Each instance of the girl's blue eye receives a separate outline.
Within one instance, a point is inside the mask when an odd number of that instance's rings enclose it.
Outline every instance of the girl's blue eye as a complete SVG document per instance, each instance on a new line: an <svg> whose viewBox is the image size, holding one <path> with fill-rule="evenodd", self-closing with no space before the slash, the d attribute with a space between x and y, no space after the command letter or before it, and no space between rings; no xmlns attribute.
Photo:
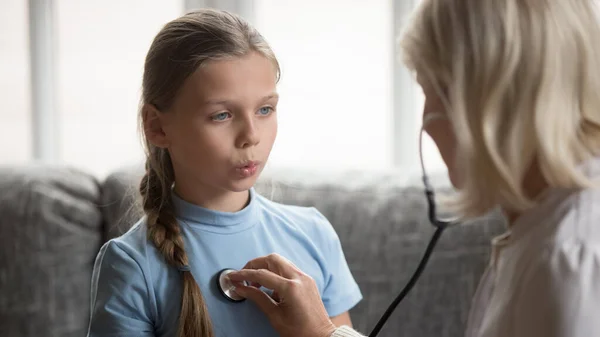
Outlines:
<svg viewBox="0 0 600 337"><path fill-rule="evenodd" d="M217 121L222 121L226 120L229 116L229 113L225 112L223 112L212 116L212 120Z"/></svg>
<svg viewBox="0 0 600 337"><path fill-rule="evenodd" d="M262 115L267 115L271 113L273 109L270 107L263 107L259 109L258 113Z"/></svg>

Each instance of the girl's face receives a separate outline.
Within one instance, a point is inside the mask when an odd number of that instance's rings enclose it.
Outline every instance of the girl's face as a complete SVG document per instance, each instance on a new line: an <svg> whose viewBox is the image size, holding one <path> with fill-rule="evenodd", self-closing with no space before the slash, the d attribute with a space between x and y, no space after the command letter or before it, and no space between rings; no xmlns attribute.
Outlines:
<svg viewBox="0 0 600 337"><path fill-rule="evenodd" d="M277 134L277 122L276 111L278 100L276 89L276 70L272 62L260 54L253 52L245 56L208 62L199 68L184 84L178 94L171 111L158 114L164 135L164 143L171 156L176 178L176 186L215 196L227 192L242 192L252 187L268 159Z"/></svg>
<svg viewBox="0 0 600 337"><path fill-rule="evenodd" d="M460 188L460 182L458 178L458 174L455 163L456 143L454 132L449 119L448 114L442 99L437 92L424 77L418 75L417 80L422 88L425 97L425 101L423 115L423 121L427 121L428 116L432 114L441 114L443 118L434 118L428 121L424 129L427 133L433 139L448 170L449 177L454 187Z"/></svg>

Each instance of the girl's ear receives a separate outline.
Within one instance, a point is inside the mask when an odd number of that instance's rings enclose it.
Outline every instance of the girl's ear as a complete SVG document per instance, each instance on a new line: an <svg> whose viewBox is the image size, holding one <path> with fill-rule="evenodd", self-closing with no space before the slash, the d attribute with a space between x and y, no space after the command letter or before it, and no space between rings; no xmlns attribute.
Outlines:
<svg viewBox="0 0 600 337"><path fill-rule="evenodd" d="M164 119L161 112L152 104L145 104L143 107L142 114L144 133L147 140L152 144L160 148L169 148L169 141L167 136L164 130Z"/></svg>

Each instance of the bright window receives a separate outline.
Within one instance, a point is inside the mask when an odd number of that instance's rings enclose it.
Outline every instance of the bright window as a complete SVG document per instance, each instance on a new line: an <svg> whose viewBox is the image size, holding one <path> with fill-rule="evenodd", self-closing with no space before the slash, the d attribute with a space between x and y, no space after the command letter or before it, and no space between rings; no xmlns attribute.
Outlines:
<svg viewBox="0 0 600 337"><path fill-rule="evenodd" d="M392 110L392 91L393 43L391 5L390 0L305 0L301 1L289 0L256 0L254 9L256 26L271 44L282 66L282 77L279 88L281 97L279 109L280 131L270 165L300 168L341 169L374 169L389 168L392 164L392 128L390 121Z"/></svg>
<svg viewBox="0 0 600 337"><path fill-rule="evenodd" d="M13 164L22 164L29 161L32 153L31 147L30 90L28 20L27 2L22 0L3 0L0 6L0 100L1 104L0 113L0 125L2 125L2 132L0 132L0 164L4 165Z"/></svg>
<svg viewBox="0 0 600 337"><path fill-rule="evenodd" d="M394 169L410 175L417 174L416 139L421 120L422 94L416 89L402 98L415 103L394 107L394 86L398 79L398 66L394 48L398 8L411 9L403 0L256 0L249 2L239 1L227 1L227 6L251 8L248 17L271 44L282 66L279 113L280 131L270 162L270 167L336 171L368 169L381 170ZM140 138L137 132L137 117L144 58L154 36L165 23L181 15L192 0L163 1L123 0L92 1L63 0L54 2L56 69L59 161L102 176L116 169L141 162L143 158ZM6 132L0 133L0 164L26 163L32 159L31 118L27 0L5 0L0 9L0 97L3 103L0 120ZM442 170L443 166L432 140L425 138L425 155L429 171ZM410 159L400 167L394 167L398 154ZM394 146L394 141L400 135L407 138ZM401 123L392 123L398 115Z"/></svg>
<svg viewBox="0 0 600 337"><path fill-rule="evenodd" d="M99 1L62 0L56 2L59 46L58 50L59 96L61 156L65 162L101 175L128 164L140 163L143 157L140 138L137 132L137 114L140 97L144 58L153 38L165 23L179 16L183 11L183 1L114 0Z"/></svg>

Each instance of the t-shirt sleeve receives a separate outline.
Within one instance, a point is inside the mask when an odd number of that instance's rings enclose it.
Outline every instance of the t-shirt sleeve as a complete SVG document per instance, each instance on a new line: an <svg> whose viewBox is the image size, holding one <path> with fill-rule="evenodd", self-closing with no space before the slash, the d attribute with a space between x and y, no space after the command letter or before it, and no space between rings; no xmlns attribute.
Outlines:
<svg viewBox="0 0 600 337"><path fill-rule="evenodd" d="M322 245L321 249L325 260L325 281L322 298L325 307L330 317L335 317L351 309L362 300L362 294L349 268L338 236L330 222L317 210L313 208L316 214L317 224L320 233Z"/></svg>
<svg viewBox="0 0 600 337"><path fill-rule="evenodd" d="M597 336L600 331L600 257L600 247L591 245L574 242L546 251L542 257L533 259L523 276L519 291L515 299L515 312L511 314L515 323L513 337L578 337Z"/></svg>
<svg viewBox="0 0 600 337"><path fill-rule="evenodd" d="M91 311L91 318L87 337L154 337L154 332L149 301L149 293L145 277L139 264L126 249L122 248L118 242L110 241L101 248L96 260L92 276Z"/></svg>

